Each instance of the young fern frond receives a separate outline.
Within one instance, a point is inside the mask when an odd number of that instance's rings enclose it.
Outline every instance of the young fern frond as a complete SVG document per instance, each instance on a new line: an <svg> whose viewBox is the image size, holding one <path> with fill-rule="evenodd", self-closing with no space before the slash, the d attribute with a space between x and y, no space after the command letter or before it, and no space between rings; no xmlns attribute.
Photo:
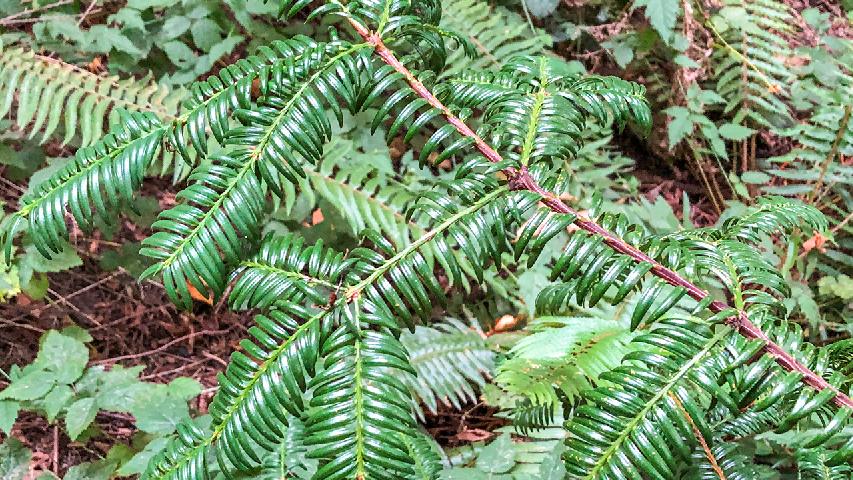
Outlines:
<svg viewBox="0 0 853 480"><path fill-rule="evenodd" d="M0 48L0 118L13 113L18 129L28 131L31 139L41 132L40 143L45 143L62 125L64 132L62 145L69 144L79 133L81 147L92 146L105 133L104 126L125 123L118 113L122 110L153 114L164 122L177 119L178 106L182 93L172 92L147 78L142 80L130 79L121 80L117 77L103 77L58 60L37 55L33 51L20 48Z"/></svg>
<svg viewBox="0 0 853 480"><path fill-rule="evenodd" d="M509 393L523 397L533 406L543 405L553 408L564 400L575 404L578 394L596 385L601 374L618 365L624 355L630 351L628 345L633 335L627 328L616 323L584 317L554 317L540 316L526 328L532 333L513 346L509 358L500 365L495 382Z"/></svg>
<svg viewBox="0 0 853 480"><path fill-rule="evenodd" d="M703 421L704 404L712 398L725 403L727 395L716 383L726 365L713 361L713 354L734 331L725 327L716 333L704 322L694 319L673 319L658 322L648 334L642 335L634 341L652 348L629 353L625 358L627 364L601 375L611 386L595 388L585 395L592 402L579 407L568 427L570 433L565 456L567 471L575 478L619 478L631 464L641 468L649 477L662 480L673 478L680 458L687 460L692 451L684 439L694 438L691 423L686 420L683 411L688 413L704 438L710 439L712 434Z"/></svg>
<svg viewBox="0 0 853 480"><path fill-rule="evenodd" d="M801 478L820 480L843 480L849 478L853 472L850 466L845 464L837 465L828 464L828 462L832 455L822 449L816 449L816 450L804 452L797 456L797 461L798 471Z"/></svg>

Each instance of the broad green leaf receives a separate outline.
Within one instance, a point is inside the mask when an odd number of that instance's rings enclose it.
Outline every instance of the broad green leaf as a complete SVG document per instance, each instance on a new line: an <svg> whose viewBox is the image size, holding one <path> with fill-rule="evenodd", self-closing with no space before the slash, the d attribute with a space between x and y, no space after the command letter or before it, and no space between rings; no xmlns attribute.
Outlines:
<svg viewBox="0 0 853 480"><path fill-rule="evenodd" d="M140 10L145 10L151 8L174 6L175 2L172 0L129 0L126 6Z"/></svg>
<svg viewBox="0 0 853 480"><path fill-rule="evenodd" d="M558 442L554 449L547 455L540 466L538 480L562 480L566 478L567 474L565 466L561 456L565 448L563 444Z"/></svg>
<svg viewBox="0 0 853 480"><path fill-rule="evenodd" d="M211 48L222 40L222 30L217 23L209 18L201 18L192 23L191 32L194 45L205 52L209 52Z"/></svg>
<svg viewBox="0 0 853 480"><path fill-rule="evenodd" d="M513 477L507 475L493 476L479 470L471 468L453 468L448 470L443 470L440 474L440 480L487 480L510 479Z"/></svg>
<svg viewBox="0 0 853 480"><path fill-rule="evenodd" d="M79 379L83 372L89 359L89 352L85 344L79 340L62 334L56 331L50 331L45 336L36 359L34 363L40 368L53 372L58 383L70 384Z"/></svg>
<svg viewBox="0 0 853 480"><path fill-rule="evenodd" d="M0 431L8 435L10 434L13 425L17 418L20 407L20 403L13 401L4 400L0 402Z"/></svg>
<svg viewBox="0 0 853 480"><path fill-rule="evenodd" d="M147 433L167 435L174 432L179 423L189 418L189 412L186 401L168 394L166 387L153 391L149 390L146 395L138 397L134 403L131 412L137 420L137 427Z"/></svg>
<svg viewBox="0 0 853 480"><path fill-rule="evenodd" d="M179 377L170 382L167 387L169 390L169 395L183 400L188 401L197 396L202 392L203 386L197 381L191 378L183 377Z"/></svg>
<svg viewBox="0 0 853 480"><path fill-rule="evenodd" d="M121 467L117 472L118 475L125 476L140 474L144 472L152 458L153 458L165 448L169 442L169 438L160 437L153 440L146 445L143 450L138 452L125 463Z"/></svg>
<svg viewBox="0 0 853 480"><path fill-rule="evenodd" d="M722 137L728 140L737 141L745 140L755 133L755 130L738 124L730 123L726 123L719 127L719 132Z"/></svg>
<svg viewBox="0 0 853 480"><path fill-rule="evenodd" d="M103 460L96 462L87 462L70 468L62 480L109 480L116 468L116 463Z"/></svg>
<svg viewBox="0 0 853 480"><path fill-rule="evenodd" d="M559 0L522 0L531 15L538 18L542 18L552 14L556 9L560 2Z"/></svg>
<svg viewBox="0 0 853 480"><path fill-rule="evenodd" d="M140 56L144 53L126 37L119 29L107 27L103 25L95 25L89 31L87 36L94 46L94 50L99 52L108 53L113 49L134 56Z"/></svg>
<svg viewBox="0 0 853 480"><path fill-rule="evenodd" d="M47 416L48 421L51 422L55 419L61 410L67 406L69 401L73 398L73 390L67 385L56 385L44 398L41 402Z"/></svg>
<svg viewBox="0 0 853 480"><path fill-rule="evenodd" d="M35 369L15 380L5 389L0 392L0 399L31 400L37 399L42 397L52 389L56 380L55 373L39 369Z"/></svg>
<svg viewBox="0 0 853 480"><path fill-rule="evenodd" d="M108 22L117 22L124 26L125 28L145 31L145 24L140 11L133 8L123 8L108 17Z"/></svg>
<svg viewBox="0 0 853 480"><path fill-rule="evenodd" d="M765 184L771 180L771 177L767 174L763 172L755 171L748 171L741 174L741 178L743 182L750 184L757 184L761 185Z"/></svg>
<svg viewBox="0 0 853 480"><path fill-rule="evenodd" d="M690 117L690 111L683 107L677 106L666 108L665 112L672 117L668 127L668 140L670 149L674 148L678 143L693 131L694 125Z"/></svg>
<svg viewBox="0 0 853 480"><path fill-rule="evenodd" d="M677 19L681 12L681 6L679 0L639 0L634 2L634 8L645 7L645 15L649 20L651 25L658 33L664 41L669 44L672 38Z"/></svg>
<svg viewBox="0 0 853 480"><path fill-rule="evenodd" d="M191 25L190 19L184 16L176 15L178 16L169 16L164 23L160 33L164 40L170 40L175 39L188 31Z"/></svg>
<svg viewBox="0 0 853 480"><path fill-rule="evenodd" d="M98 411L97 403L95 398L88 397L76 401L69 406L65 417L66 429L70 438L75 441L79 436L93 421Z"/></svg>
<svg viewBox="0 0 853 480"><path fill-rule="evenodd" d="M100 377L97 389L97 400L101 409L117 412L130 412L134 403L137 398L150 395L151 391L162 387L141 382L138 377L144 367L124 368L116 365L109 371L103 373Z"/></svg>
<svg viewBox="0 0 853 480"><path fill-rule="evenodd" d="M34 273L48 273L64 271L82 265L82 261L73 248L66 244L60 253L54 253L50 260L42 256L34 245L29 245L25 248L24 253L19 262L19 271L22 284L28 284L34 277Z"/></svg>
<svg viewBox="0 0 853 480"><path fill-rule="evenodd" d="M819 291L821 295L833 295L847 301L853 300L853 278L847 275L842 274L835 277L823 277L818 282Z"/></svg>
<svg viewBox="0 0 853 480"><path fill-rule="evenodd" d="M76 325L70 325L72 326L65 327L59 332L63 335L72 338L80 342L85 343L93 342L93 338L89 332L83 328Z"/></svg>
<svg viewBox="0 0 853 480"><path fill-rule="evenodd" d="M476 464L477 468L482 471L488 473L506 473L510 471L516 463L515 458L515 451L512 444L512 440L509 433L504 433L488 445L484 447L477 459Z"/></svg>
<svg viewBox="0 0 853 480"><path fill-rule="evenodd" d="M178 41L170 41L161 46L162 48L171 62L178 67L182 69L191 68L198 56L185 43Z"/></svg>

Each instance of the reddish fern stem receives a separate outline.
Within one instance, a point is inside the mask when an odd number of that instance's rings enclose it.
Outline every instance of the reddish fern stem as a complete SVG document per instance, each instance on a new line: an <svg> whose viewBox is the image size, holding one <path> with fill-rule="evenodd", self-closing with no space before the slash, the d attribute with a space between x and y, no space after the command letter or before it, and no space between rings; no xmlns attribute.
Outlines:
<svg viewBox="0 0 853 480"><path fill-rule="evenodd" d="M617 252L627 255L639 262L646 262L652 265L651 272L671 285L685 288L688 295L698 301L705 299L709 294L674 271L662 265L641 251L568 206L554 194L543 189L523 166L521 169L509 168L504 171L515 189L532 191L541 195L543 204L555 212L572 215L576 226L586 231L603 237L605 243ZM433 107L442 111L446 119L462 135L472 139L477 149L489 160L496 163L503 161L502 156L453 113L419 81L382 41L379 36L354 19L349 17L349 23L364 40L373 46L377 55L387 64L403 75L413 90ZM802 382L820 391L830 388L834 393L833 402L839 406L853 408L853 400L803 364L768 337L758 326L751 322L743 311L738 311L737 315L728 318L725 322L746 338L760 340L765 344L764 349L785 370L798 372L803 376ZM709 305L709 309L716 313L731 309L726 303L714 299Z"/></svg>

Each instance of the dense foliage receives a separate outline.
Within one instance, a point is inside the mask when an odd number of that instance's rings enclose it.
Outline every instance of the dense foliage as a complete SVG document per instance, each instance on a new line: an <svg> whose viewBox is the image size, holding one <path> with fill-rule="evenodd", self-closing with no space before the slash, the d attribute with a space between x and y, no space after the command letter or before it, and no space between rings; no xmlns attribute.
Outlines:
<svg viewBox="0 0 853 480"><path fill-rule="evenodd" d="M853 447L849 426L851 342L835 335L850 328L851 252L851 43L830 33L831 21L816 9L800 14L773 0L727 3L710 12L704 3L649 0L625 6L614 23L583 25L594 6L579 6L573 21L555 2L526 0L517 12L468 0L279 1L275 6L225 1L242 28L237 33L213 3L188 0L170 12L160 2L130 2L87 30L45 18L29 31L6 34L0 60L0 112L11 118L9 139L16 153L51 139L78 147L75 154L41 172L0 225L6 267L0 274L0 299L23 293L35 299L47 289L45 274L76 265L72 231L109 230L119 211L146 218L139 192L150 177L168 175L181 188L172 207L159 212L138 252L149 260L139 276L157 280L177 307L191 311L200 299L257 315L221 376L206 415L191 419L186 403L202 389L190 378L159 385L139 380L140 369L89 365L88 334L76 327L45 333L35 362L11 370L0 396L0 429L8 434L21 410L64 421L68 438L86 441L99 411L130 413L142 435L140 444L67 472L65 479L141 474L143 479L268 478L364 479L743 478L849 478ZM639 198L636 183L623 175L633 162L618 150L613 131L627 144L645 141L662 157L684 159L719 222L695 226L687 193L678 219L668 204ZM490 441L445 450L421 427L428 414L475 403L497 407L509 423ZM559 50L599 47L637 81L588 73L582 64L544 52L554 36ZM34 52L46 47L68 56L107 52L114 72L136 73L141 59L160 79L106 77ZM0 449L0 473L21 479L29 452L12 437ZM816 35L812 46L793 47L789 37L795 15ZM791 140L787 151L759 159L758 137ZM249 55L213 66L244 41L251 34ZM24 178L38 166L8 161ZM802 67L786 60L807 55Z"/></svg>

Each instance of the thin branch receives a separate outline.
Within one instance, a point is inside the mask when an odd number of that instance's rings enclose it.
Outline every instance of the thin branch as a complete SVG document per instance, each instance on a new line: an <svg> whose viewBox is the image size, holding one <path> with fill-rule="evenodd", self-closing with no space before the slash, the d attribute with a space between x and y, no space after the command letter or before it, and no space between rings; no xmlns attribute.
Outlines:
<svg viewBox="0 0 853 480"><path fill-rule="evenodd" d="M231 329L225 329L221 330L203 330L191 333L178 338L174 339L163 345L154 349L134 354L130 354L101 360L93 362L93 364L101 365L114 363L123 360L129 360L144 357L165 350L174 345L196 337L204 335L218 335L228 333Z"/></svg>
<svg viewBox="0 0 853 480"><path fill-rule="evenodd" d="M576 226L586 231L602 237L607 245L617 252L629 256L639 262L646 262L652 265L651 272L671 285L684 288L691 297L698 301L704 300L711 295L644 253L565 204L557 195L544 189L538 184L524 167L518 169L510 167L504 170L512 189L528 190L539 194L542 198L542 203L553 211L564 214L572 215ZM373 47L377 55L387 64L403 75L412 89L432 106L442 111L446 119L462 135L472 139L477 149L491 162L498 163L503 160L502 156L489 145L461 120L457 117L416 78L396 57L384 44L379 35L373 32L352 17L348 17L348 21L360 36ZM799 372L803 377L802 382L820 391L829 389L834 393L833 402L840 406L853 407L853 400L800 362L780 346L769 339L766 333L750 321L745 312L737 310L737 314L726 319L725 323L733 328L746 338L761 340L764 344L764 351L773 357L784 370ZM733 309L725 303L714 299L709 305L711 312L718 313Z"/></svg>
<svg viewBox="0 0 853 480"><path fill-rule="evenodd" d="M843 139L846 133L853 110L853 105L848 104L845 108L837 134L834 140L829 153L821 166L819 177L808 198L809 204L816 199L818 200L823 196L821 191L823 187L826 174L830 165L835 158L837 154Z"/></svg>
<svg viewBox="0 0 853 480"><path fill-rule="evenodd" d="M699 443L712 469L720 480L727 480L725 473L719 465L716 457L692 418L689 413L684 407L680 399L672 393L669 393L669 397L673 400L676 405L690 425L695 437Z"/></svg>
<svg viewBox="0 0 853 480"><path fill-rule="evenodd" d="M54 3L32 8L24 10L0 19L0 25L6 25L12 23L16 19L20 17L25 16L45 10L69 4L74 2L74 0L61 0Z"/></svg>

